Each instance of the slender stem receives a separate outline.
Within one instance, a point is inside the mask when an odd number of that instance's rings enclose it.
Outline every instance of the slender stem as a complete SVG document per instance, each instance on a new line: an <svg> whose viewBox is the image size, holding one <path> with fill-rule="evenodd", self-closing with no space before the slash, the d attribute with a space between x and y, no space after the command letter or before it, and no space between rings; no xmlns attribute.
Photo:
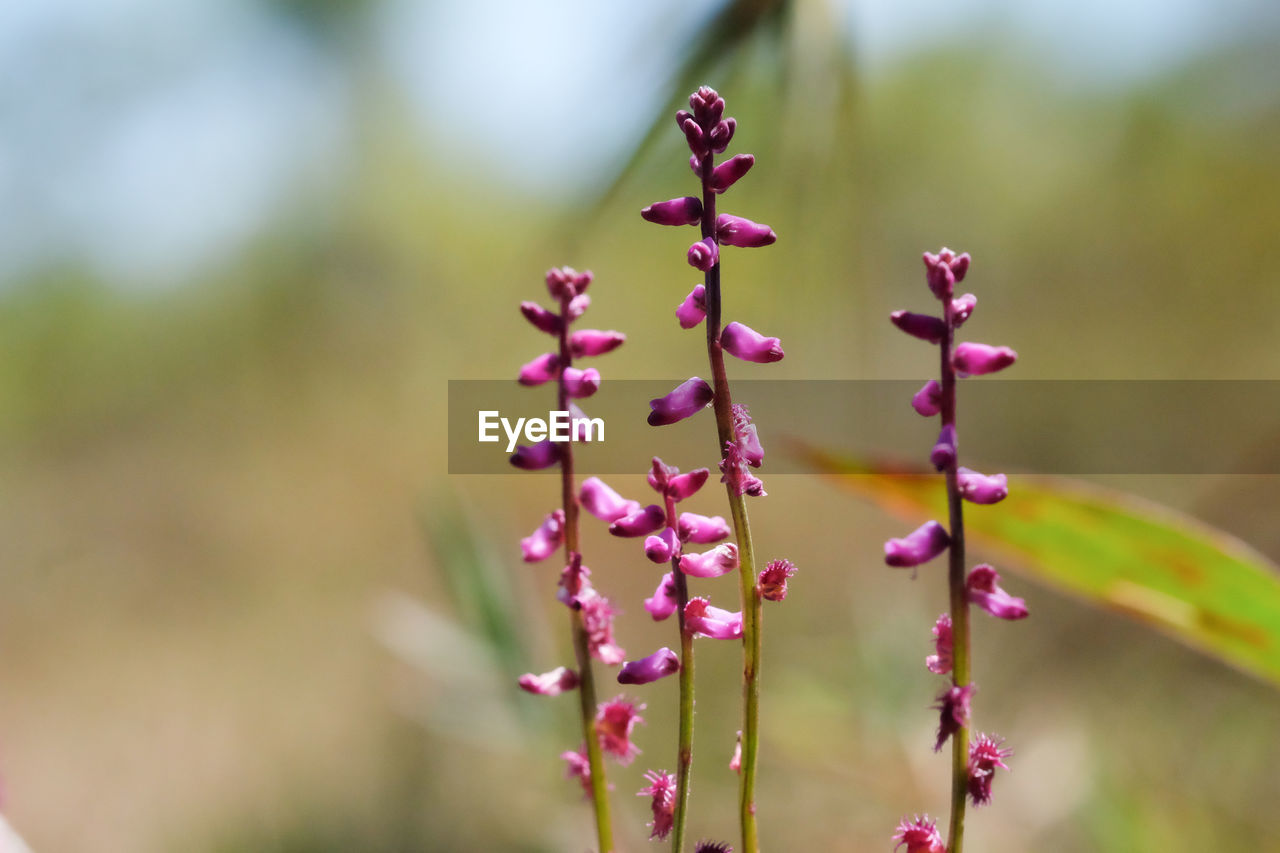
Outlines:
<svg viewBox="0 0 1280 853"><path fill-rule="evenodd" d="M603 853L614 850L608 792L602 753L596 729L597 698L587 633L581 611L571 608L571 629L579 676L579 694L582 725L590 772L590 782L599 849ZM580 558L578 530L579 507L576 495L572 441L561 445L560 465L561 469L562 503L565 515L564 547L567 563ZM572 357L568 343L568 297L562 297L560 306L561 326L559 334L559 375L557 394L557 407L560 412L568 410L568 395L563 373L571 364Z"/></svg>
<svg viewBox="0 0 1280 853"><path fill-rule="evenodd" d="M945 470L950 526L949 568L948 572L953 639L953 659L952 682L957 688L970 684L970 652L969 607L965 582L965 551L962 500L957 483L958 443L956 438L956 452ZM962 853L968 779L969 727L967 723L952 735L952 790L948 853ZM941 343L942 423L955 429L956 377L951 355L955 326L950 297L943 299L945 335Z"/></svg>
<svg viewBox="0 0 1280 853"><path fill-rule="evenodd" d="M762 647L760 631L761 600L756 589L755 559L750 526L744 498L730 483L726 485L740 561L740 579L743 620L743 724L739 806L743 853L755 853L759 850L754 792L757 766L759 715L759 673ZM705 275L707 347L713 377L714 405L721 459L725 457L727 443L733 440L732 401L720 342L721 316L720 265L718 261ZM709 188L714 156L708 154L700 160L700 175L703 191L702 237L718 242L715 235L716 214L715 193Z"/></svg>
<svg viewBox="0 0 1280 853"><path fill-rule="evenodd" d="M673 853L682 853L689 796L689 784L691 775L694 701L694 655L692 634L686 628L684 610L689 598L687 579L679 567L681 549L677 546L671 560L673 582L676 594L678 627L681 641L681 666L679 676L679 717L676 802L674 810L671 846ZM668 494L665 501L667 526L676 530L678 522L674 499Z"/></svg>

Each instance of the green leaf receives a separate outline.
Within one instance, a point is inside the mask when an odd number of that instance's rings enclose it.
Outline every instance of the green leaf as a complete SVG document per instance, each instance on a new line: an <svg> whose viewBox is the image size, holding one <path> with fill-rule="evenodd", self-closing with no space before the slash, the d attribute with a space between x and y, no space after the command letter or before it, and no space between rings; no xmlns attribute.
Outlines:
<svg viewBox="0 0 1280 853"><path fill-rule="evenodd" d="M1128 615L1237 668L1280 687L1280 568L1240 540L1184 514L1123 493L1060 477L1014 476L1010 478L1010 497L996 508L976 507L965 513L965 536L983 550L1002 559L1001 565L1100 606ZM801 446L800 454L820 471L837 479L841 486L907 519L946 518L945 494L939 475L914 472Z"/></svg>

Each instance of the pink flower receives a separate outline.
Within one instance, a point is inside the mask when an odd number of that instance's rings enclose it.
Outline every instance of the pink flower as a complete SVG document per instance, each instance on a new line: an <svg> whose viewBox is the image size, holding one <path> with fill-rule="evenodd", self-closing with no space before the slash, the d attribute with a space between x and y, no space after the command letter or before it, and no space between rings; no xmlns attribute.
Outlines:
<svg viewBox="0 0 1280 853"><path fill-rule="evenodd" d="M708 238L692 243L687 254L688 263L695 268L704 272L711 270L719 261L719 247L713 240Z"/></svg>
<svg viewBox="0 0 1280 853"><path fill-rule="evenodd" d="M541 331L554 335L558 335L561 327L561 319L558 315L531 301L523 301L520 306L521 313L531 324Z"/></svg>
<svg viewBox="0 0 1280 853"><path fill-rule="evenodd" d="M599 388L601 379L599 372L596 368L588 368L584 370L568 366L563 372L563 380L567 396L576 399L586 398L594 395Z"/></svg>
<svg viewBox="0 0 1280 853"><path fill-rule="evenodd" d="M970 744L970 755L968 765L968 793L975 807L986 805L991 801L991 791L994 773L997 768L1009 770L1003 759L1012 756L1012 750L1003 748L1003 740L980 733Z"/></svg>
<svg viewBox="0 0 1280 853"><path fill-rule="evenodd" d="M894 851L906 844L907 853L945 853L945 844L936 826L936 821L925 815L908 820L905 818L901 821L893 838L895 843Z"/></svg>
<svg viewBox="0 0 1280 853"><path fill-rule="evenodd" d="M970 256L966 253L956 256L954 252L944 247L937 255L926 252L923 256L927 271L927 279L930 289L939 300L948 299L952 296L953 286L964 278L970 263Z"/></svg>
<svg viewBox="0 0 1280 853"><path fill-rule="evenodd" d="M952 300L951 306L953 323L957 329L967 320L972 313L976 305L977 300L975 294L967 293Z"/></svg>
<svg viewBox="0 0 1280 853"><path fill-rule="evenodd" d="M751 421L746 405L735 404L731 407L735 439L726 443L724 457L720 463L721 481L730 485L737 494L763 497L767 494L764 490L762 481L749 471L747 467L760 467L764 452L755 426Z"/></svg>
<svg viewBox="0 0 1280 853"><path fill-rule="evenodd" d="M953 425L948 424L942 428L936 443L931 452L930 459L938 471L942 471L955 462L957 449L956 444L956 432Z"/></svg>
<svg viewBox="0 0 1280 853"><path fill-rule="evenodd" d="M997 372L1013 364L1017 358L1017 353L1011 348L1004 346L998 347L980 343L963 342L957 345L952 356L952 364L961 375L982 375Z"/></svg>
<svg viewBox="0 0 1280 853"><path fill-rule="evenodd" d="M719 577L737 568L739 564L738 549L734 543L725 543L703 553L687 553L680 556L679 569L686 575L703 578Z"/></svg>
<svg viewBox="0 0 1280 853"><path fill-rule="evenodd" d="M686 628L696 636L718 639L739 639L742 635L742 612L731 612L711 606L705 598L697 597L690 600L684 609Z"/></svg>
<svg viewBox="0 0 1280 853"><path fill-rule="evenodd" d="M651 784L639 792L637 796L648 796L652 798L651 806L653 815L652 828L650 840L665 840L673 827L673 817L676 798L677 783L674 775L663 771L647 771L644 778Z"/></svg>
<svg viewBox="0 0 1280 853"><path fill-rule="evenodd" d="M622 345L626 339L625 334L613 330L605 331L591 329L578 331L571 334L568 342L571 355L575 358L597 356L607 354Z"/></svg>
<svg viewBox="0 0 1280 853"><path fill-rule="evenodd" d="M608 600L588 586L574 599L575 605L582 613L583 623L587 636L589 652L601 662L611 666L621 663L625 657L625 650L615 644L613 634L613 618L615 612Z"/></svg>
<svg viewBox="0 0 1280 853"><path fill-rule="evenodd" d="M522 366L518 380L519 384L526 386L537 386L557 378L559 374L559 359L557 355L549 352L539 356Z"/></svg>
<svg viewBox="0 0 1280 853"><path fill-rule="evenodd" d="M651 561L660 564L668 562L674 554L678 554L679 544L676 531L669 527L665 527L659 534L650 536L645 540L644 547L645 556Z"/></svg>
<svg viewBox="0 0 1280 853"><path fill-rule="evenodd" d="M664 492L678 502L696 493L705 483L709 476L709 470L705 468L699 468L684 474L679 474L670 478Z"/></svg>
<svg viewBox="0 0 1280 853"><path fill-rule="evenodd" d="M600 704L596 715L597 733L602 749L616 758L624 766L629 764L640 751L630 740L632 731L636 725L643 722L643 718L639 716L639 711L644 710L645 705L632 702L619 695L612 700Z"/></svg>
<svg viewBox="0 0 1280 853"><path fill-rule="evenodd" d="M532 446L519 445L514 453L510 456L509 461L514 467L526 470L541 470L555 464L560 459L560 452L559 445L547 439Z"/></svg>
<svg viewBox="0 0 1280 853"><path fill-rule="evenodd" d="M716 237L724 245L751 248L768 246L776 242L776 234L769 226L757 223L745 218L721 213L717 218Z"/></svg>
<svg viewBox="0 0 1280 853"><path fill-rule="evenodd" d="M677 309L676 315L682 329L692 329L702 322L705 317L706 310L705 297L705 285L697 284Z"/></svg>
<svg viewBox="0 0 1280 853"><path fill-rule="evenodd" d="M641 509L641 504L637 501L625 499L597 477L590 477L583 483L579 493L579 499L583 508L599 519L607 523L612 523Z"/></svg>
<svg viewBox="0 0 1280 853"><path fill-rule="evenodd" d="M566 763L566 777L570 779L578 779L584 791L584 796L590 798L592 794L591 778L589 758L586 754L585 745L576 751L565 751L560 756Z"/></svg>
<svg viewBox="0 0 1280 853"><path fill-rule="evenodd" d="M936 654L928 656L926 660L926 667L935 674L946 674L952 670L953 662L953 627L950 615L945 613L939 616L932 630L935 641Z"/></svg>
<svg viewBox="0 0 1280 853"><path fill-rule="evenodd" d="M613 522L609 529L610 533L616 536L631 538L650 535L665 526L665 513L661 506L655 505L649 505Z"/></svg>
<svg viewBox="0 0 1280 853"><path fill-rule="evenodd" d="M901 568L915 567L935 558L945 550L950 543L950 538L945 529L936 521L929 521L904 538L888 540L884 546L886 564L892 567Z"/></svg>
<svg viewBox="0 0 1280 853"><path fill-rule="evenodd" d="M946 327L942 319L934 316L915 313L903 310L891 312L890 316L892 323L905 333L934 344L940 343L946 333Z"/></svg>
<svg viewBox="0 0 1280 853"><path fill-rule="evenodd" d="M700 222L703 210L701 201L695 197L685 197L651 204L641 211L642 218L652 223L671 226L694 225Z"/></svg>
<svg viewBox="0 0 1280 853"><path fill-rule="evenodd" d="M926 417L937 415L941 410L942 397L940 384L935 380L931 379L912 397L912 406L919 415Z"/></svg>
<svg viewBox="0 0 1280 853"><path fill-rule="evenodd" d="M796 574L797 569L791 561L784 559L778 559L770 562L758 576L758 589L763 599L774 601L784 601L788 591L787 580Z"/></svg>
<svg viewBox="0 0 1280 853"><path fill-rule="evenodd" d="M540 695L554 696L577 687L579 681L577 673L563 666L541 675L531 673L520 676L518 683L520 687L528 692Z"/></svg>
<svg viewBox="0 0 1280 853"><path fill-rule="evenodd" d="M938 696L938 705L934 706L940 713L940 720L935 752L940 750L947 739L962 727L968 725L970 714L970 700L975 689L972 684L961 687L953 686Z"/></svg>
<svg viewBox="0 0 1280 853"><path fill-rule="evenodd" d="M665 647L644 658L624 663L617 677L619 684L648 684L678 671L680 667L679 657L670 649Z"/></svg>
<svg viewBox="0 0 1280 853"><path fill-rule="evenodd" d="M739 729L736 738L735 747L729 763L729 769L736 773L740 773L742 760L741 749L742 745L741 741L742 733Z"/></svg>
<svg viewBox="0 0 1280 853"><path fill-rule="evenodd" d="M663 621L675 612L677 605L673 573L668 571L662 578L653 596L645 600L644 606L655 621Z"/></svg>
<svg viewBox="0 0 1280 853"><path fill-rule="evenodd" d="M546 516L541 525L529 536L522 539L520 544L525 562L537 562L547 558L559 548L563 541L565 516L563 510L557 509Z"/></svg>
<svg viewBox="0 0 1280 853"><path fill-rule="evenodd" d="M735 321L728 324L721 333L720 342L725 351L742 360L757 363L770 363L782 360L785 354L778 338L764 336L745 325Z"/></svg>
<svg viewBox="0 0 1280 853"><path fill-rule="evenodd" d="M998 585L999 575L989 564L980 564L972 569L967 579L968 600L993 616L1008 620L1016 620L1024 618L1029 614L1024 600L1010 595Z"/></svg>
<svg viewBox="0 0 1280 853"><path fill-rule="evenodd" d="M558 300L565 298L571 299L584 293L593 279L591 271L578 272L571 267L565 267L550 269L546 275L546 285L551 296Z"/></svg>
<svg viewBox="0 0 1280 853"><path fill-rule="evenodd" d="M751 419L748 407L744 404L734 403L731 407L731 414L736 440L746 462L752 467L758 468L762 464L764 453L756 428Z"/></svg>
<svg viewBox="0 0 1280 853"><path fill-rule="evenodd" d="M720 516L710 517L693 513L685 512L679 516L677 528L678 534L681 541L696 544L708 544L717 542L729 536L732 531L725 519Z"/></svg>
<svg viewBox="0 0 1280 853"><path fill-rule="evenodd" d="M961 497L975 504L988 505L1000 502L1008 495L1007 478L1003 473L988 476L961 466L957 471L958 490Z"/></svg>
<svg viewBox="0 0 1280 853"><path fill-rule="evenodd" d="M651 411L647 421L652 427L672 424L698 413L710 404L714 395L710 386L702 378L692 377L663 397L650 400Z"/></svg>
<svg viewBox="0 0 1280 853"><path fill-rule="evenodd" d="M755 160L754 156L750 154L738 154L715 167L712 173L709 185L714 193L723 193L747 173L754 164Z"/></svg>

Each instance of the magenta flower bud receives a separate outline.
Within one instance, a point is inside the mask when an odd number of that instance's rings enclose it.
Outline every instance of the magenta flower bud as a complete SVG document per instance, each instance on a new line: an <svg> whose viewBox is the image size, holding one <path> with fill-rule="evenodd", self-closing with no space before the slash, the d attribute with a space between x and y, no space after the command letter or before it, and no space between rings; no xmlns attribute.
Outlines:
<svg viewBox="0 0 1280 853"><path fill-rule="evenodd" d="M566 392L569 398L580 399L592 396L599 388L601 378L599 372L596 368L589 368L585 370L569 367L563 371L563 378Z"/></svg>
<svg viewBox="0 0 1280 853"><path fill-rule="evenodd" d="M964 342L957 345L952 356L953 367L963 375L981 375L993 373L1012 365L1016 360L1017 354L1013 349L1003 346L998 347L979 343Z"/></svg>
<svg viewBox="0 0 1280 853"><path fill-rule="evenodd" d="M968 793L975 807L979 807L988 804L991 799L991 789L996 768L1010 770L1003 760L1012 755L1012 751L1003 747L1004 740L984 734L979 734L970 744L968 769Z"/></svg>
<svg viewBox="0 0 1280 853"><path fill-rule="evenodd" d="M936 469L942 471L955 462L957 450L956 443L956 433L953 425L947 425L942 428L936 443L931 452L930 458Z"/></svg>
<svg viewBox="0 0 1280 853"><path fill-rule="evenodd" d="M884 546L886 564L892 567L901 568L915 567L935 558L949 546L950 538L946 530L936 521L928 521L903 539L889 539Z"/></svg>
<svg viewBox="0 0 1280 853"><path fill-rule="evenodd" d="M611 330L607 331L597 330L581 330L571 334L569 338L569 346L571 355L575 358L605 355L617 348L625 342L626 338L625 334Z"/></svg>
<svg viewBox="0 0 1280 853"><path fill-rule="evenodd" d="M898 309L890 314L892 323L905 333L934 344L939 343L945 335L946 327L942 319L934 316L916 313Z"/></svg>
<svg viewBox="0 0 1280 853"><path fill-rule="evenodd" d="M941 410L942 397L940 384L935 380L931 379L912 397L912 407L921 415L927 417L937 415Z"/></svg>
<svg viewBox="0 0 1280 853"><path fill-rule="evenodd" d="M926 657L926 667L935 674L945 674L951 671L953 664L953 627L950 615L945 613L939 616L932 630L935 641L935 647L936 653Z"/></svg>
<svg viewBox="0 0 1280 853"><path fill-rule="evenodd" d="M746 174L751 169L755 162L754 156L750 154L738 154L722 163L713 170L709 184L710 188L714 193L723 193Z"/></svg>
<svg viewBox="0 0 1280 853"><path fill-rule="evenodd" d="M708 517L708 516L685 512L679 516L677 529L680 541L696 544L708 544L720 541L730 535L731 529L723 517L719 516Z"/></svg>
<svg viewBox="0 0 1280 853"><path fill-rule="evenodd" d="M542 470L558 462L560 455L559 445L547 439L531 446L519 445L509 459L510 464L524 470Z"/></svg>
<svg viewBox="0 0 1280 853"><path fill-rule="evenodd" d="M957 256L951 250L944 248L936 255L926 252L923 257L927 272L927 279L931 290L938 299L950 299L955 283L963 280L969 266L970 258L967 253Z"/></svg>
<svg viewBox="0 0 1280 853"><path fill-rule="evenodd" d="M572 322L583 315L590 305L591 300L589 295L585 294L581 294L572 298L568 304L567 309L567 317L569 322Z"/></svg>
<svg viewBox="0 0 1280 853"><path fill-rule="evenodd" d="M676 118L677 127L683 130L683 126L686 120L693 119L693 114L686 110L681 109L677 111L675 118Z"/></svg>
<svg viewBox="0 0 1280 853"><path fill-rule="evenodd" d="M727 148L733 137L736 129L736 119L728 118L718 122L711 131L708 138L708 146L713 153L721 153Z"/></svg>
<svg viewBox="0 0 1280 853"><path fill-rule="evenodd" d="M727 214L720 214L717 219L716 234L720 244L746 248L762 247L776 243L776 234L769 226L757 223L745 218Z"/></svg>
<svg viewBox="0 0 1280 853"><path fill-rule="evenodd" d="M764 336L744 324L734 321L725 326L720 337L720 342L724 350L742 360L757 363L770 363L782 360L784 353L778 338Z"/></svg>
<svg viewBox="0 0 1280 853"><path fill-rule="evenodd" d="M956 328L960 327L969 317L976 306L976 295L967 293L951 301L953 323Z"/></svg>
<svg viewBox="0 0 1280 853"><path fill-rule="evenodd" d="M689 163L691 170L696 178L701 178L701 160L696 154L690 156Z"/></svg>
<svg viewBox="0 0 1280 853"><path fill-rule="evenodd" d="M541 331L555 336L559 333L561 325L560 316L531 301L525 301L520 304L520 309L524 317L534 326Z"/></svg>
<svg viewBox="0 0 1280 853"><path fill-rule="evenodd" d="M739 639L742 635L742 612L731 612L711 606L705 598L697 597L690 600L684 610L686 627L693 635L716 639Z"/></svg>
<svg viewBox="0 0 1280 853"><path fill-rule="evenodd" d="M1006 474L997 474L988 476L961 466L957 471L958 490L961 497L973 503L981 505L990 505L1002 501L1008 494Z"/></svg>
<svg viewBox="0 0 1280 853"><path fill-rule="evenodd" d="M970 700L975 689L973 685L967 685L963 687L951 687L938 696L938 703L935 707L940 713L940 723L934 752L939 751L947 739L962 727L968 726L970 715Z"/></svg>
<svg viewBox="0 0 1280 853"><path fill-rule="evenodd" d="M689 97L690 107L693 111L693 116L703 125L713 125L721 119L725 105L723 100L713 88L706 86L702 86Z"/></svg>
<svg viewBox="0 0 1280 853"><path fill-rule="evenodd" d="M672 830L674 823L674 811L676 799L677 783L674 775L666 772L647 771L644 778L650 782L649 786L641 790L637 795L651 797L651 808L654 820L649 824L651 828L650 840L664 840Z"/></svg>
<svg viewBox="0 0 1280 853"><path fill-rule="evenodd" d="M665 647L644 658L624 663L617 677L618 684L648 684L678 671L680 667L678 656L670 649Z"/></svg>
<svg viewBox="0 0 1280 853"><path fill-rule="evenodd" d="M559 374L559 357L554 353L545 353L522 366L518 380L519 384L526 386L537 386L557 378Z"/></svg>
<svg viewBox="0 0 1280 853"><path fill-rule="evenodd" d="M673 572L668 572L662 578L653 596L644 600L644 607L650 614L655 622L664 620L673 614L677 608L677 604Z"/></svg>
<svg viewBox="0 0 1280 853"><path fill-rule="evenodd" d="M665 527L659 534L648 536L644 544L644 551L647 558L655 563L662 564L670 561L672 555L678 553L679 544L676 531L669 527Z"/></svg>
<svg viewBox="0 0 1280 853"><path fill-rule="evenodd" d="M607 523L611 523L640 510L642 505L637 501L625 499L597 477L590 477L583 483L579 493L579 499L583 508L599 519Z"/></svg>
<svg viewBox="0 0 1280 853"><path fill-rule="evenodd" d="M709 152L704 132L695 120L689 118L684 121L681 128L685 135L688 146L694 156L705 157Z"/></svg>
<svg viewBox="0 0 1280 853"><path fill-rule="evenodd" d="M563 541L565 516L563 510L558 509L548 514L540 526L529 536L522 539L520 543L524 562L536 562L546 559L559 548Z"/></svg>
<svg viewBox="0 0 1280 853"><path fill-rule="evenodd" d="M784 559L778 559L770 562L764 570L758 576L758 589L762 598L773 601L783 601L787 595L788 589L787 581L798 571L791 561Z"/></svg>
<svg viewBox="0 0 1280 853"><path fill-rule="evenodd" d="M738 549L734 543L725 543L703 553L686 553L680 557L679 569L686 575L704 578L712 578L721 576L739 567Z"/></svg>
<svg viewBox="0 0 1280 853"><path fill-rule="evenodd" d="M584 293L594 278L590 271L578 272L570 267L562 267L549 270L546 275L546 285L551 296L557 300L570 299Z"/></svg>
<svg viewBox="0 0 1280 853"><path fill-rule="evenodd" d="M678 502L696 493L705 483L709 476L709 469L702 468L686 473L671 477L666 487L666 492L674 501Z"/></svg>
<svg viewBox="0 0 1280 853"><path fill-rule="evenodd" d="M945 853L945 843L936 825L936 821L924 815L909 820L905 818L901 821L892 840L896 842L894 851L906 845L906 853Z"/></svg>
<svg viewBox="0 0 1280 853"><path fill-rule="evenodd" d="M697 284L677 309L676 315L682 329L692 329L702 322L705 317L706 310L705 299L705 285Z"/></svg>
<svg viewBox="0 0 1280 853"><path fill-rule="evenodd" d="M694 225L700 222L703 210L701 201L695 197L682 197L652 204L646 207L641 211L641 215L645 220L655 224L673 226Z"/></svg>
<svg viewBox="0 0 1280 853"><path fill-rule="evenodd" d="M651 461L651 467L646 476L647 482L651 488L660 494L664 494L671 478L679 473L679 468L667 465L660 458L655 456Z"/></svg>
<svg viewBox="0 0 1280 853"><path fill-rule="evenodd" d="M648 417L648 423L652 426L661 426L675 423L689 417L706 408L714 396L711 387L701 378L693 377L680 385L667 395L650 401L651 411Z"/></svg>
<svg viewBox="0 0 1280 853"><path fill-rule="evenodd" d="M640 751L630 740L634 726L645 721L638 713L645 708L644 704L634 703L622 696L618 696L611 700L600 704L596 716L596 728L602 750L613 756L624 766L628 765Z"/></svg>
<svg viewBox="0 0 1280 853"><path fill-rule="evenodd" d="M708 238L694 243L690 246L687 255L688 264L699 270L705 272L713 268L719 262L719 248L714 241Z"/></svg>
<svg viewBox="0 0 1280 853"><path fill-rule="evenodd" d="M969 601L995 617L1008 620L1018 620L1028 616L1028 610L1024 600L1010 595L998 585L999 575L990 564L980 564L972 569L966 581Z"/></svg>
<svg viewBox="0 0 1280 853"><path fill-rule="evenodd" d="M618 537L633 538L648 535L664 527L665 519L665 513L662 507L655 505L650 505L613 522L609 529L610 533Z"/></svg>
<svg viewBox="0 0 1280 853"><path fill-rule="evenodd" d="M578 686L579 680L576 672L561 666L554 670L543 674L536 674L530 673L520 676L518 683L520 687L528 692L539 695L554 696Z"/></svg>

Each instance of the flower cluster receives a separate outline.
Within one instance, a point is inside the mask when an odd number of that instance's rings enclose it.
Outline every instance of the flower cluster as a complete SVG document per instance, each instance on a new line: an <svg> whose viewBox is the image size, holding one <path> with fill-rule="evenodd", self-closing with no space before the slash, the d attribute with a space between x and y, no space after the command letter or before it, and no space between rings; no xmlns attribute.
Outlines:
<svg viewBox="0 0 1280 853"><path fill-rule="evenodd" d="M952 613L940 615L933 626L934 652L924 661L931 673L951 675L951 685L939 695L935 708L939 714L935 752L954 736L959 757L968 749L965 777L953 781L953 811L963 809L965 792L976 806L989 802L995 768L1008 769L1003 760L1011 754L998 739L983 735L968 743L972 696L977 688L969 681L969 604L974 605L996 617L1008 620L1024 619L1028 612L1023 600L1010 595L998 585L999 575L990 565L980 564L965 575L963 545L963 501L983 506L999 503L1009 495L1005 474L986 475L959 465L956 423L956 380L996 372L1013 364L1018 356L1011 348L970 342L954 343L955 333L973 313L977 300L973 294L954 295L955 285L964 279L971 261L968 253L958 255L944 248L938 254L924 253L928 287L942 305L942 317L895 310L889 319L903 332L942 348L940 380L930 380L912 397L911 406L923 417L940 416L941 426L929 458L936 470L945 473L952 525L950 532L939 521L929 521L902 538L891 539L884 544L885 564L895 568L916 568L950 551L949 582L952 588ZM911 853L931 853L945 849L933 821L923 817L901 823L894 839Z"/></svg>

